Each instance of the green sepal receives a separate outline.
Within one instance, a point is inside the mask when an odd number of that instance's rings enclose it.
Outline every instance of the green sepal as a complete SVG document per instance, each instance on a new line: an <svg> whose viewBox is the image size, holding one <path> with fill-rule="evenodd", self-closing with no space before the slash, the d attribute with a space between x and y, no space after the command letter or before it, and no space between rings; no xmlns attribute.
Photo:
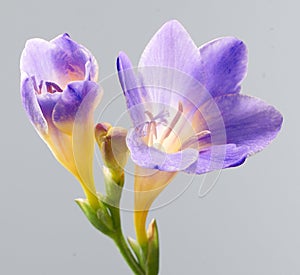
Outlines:
<svg viewBox="0 0 300 275"><path fill-rule="evenodd" d="M87 218L96 229L107 235L111 235L113 232L113 223L110 215L104 205L101 205L101 206L97 211L91 207L87 200L81 199L76 199L75 201L84 213Z"/></svg>
<svg viewBox="0 0 300 275"><path fill-rule="evenodd" d="M145 268L146 266L146 274L149 275L157 275L159 271L159 241L158 230L157 225L155 220L152 220L149 226L147 234L148 234L148 239L147 254Z"/></svg>
<svg viewBox="0 0 300 275"><path fill-rule="evenodd" d="M137 259L142 268L145 268L145 261L142 248L141 247L137 241L129 237L127 239L129 244Z"/></svg>
<svg viewBox="0 0 300 275"><path fill-rule="evenodd" d="M123 171L119 171L119 174L118 174L105 166L103 166L104 184L105 182L106 194L108 194L104 197L103 201L108 204L118 208L119 206L123 188L124 182L124 175Z"/></svg>

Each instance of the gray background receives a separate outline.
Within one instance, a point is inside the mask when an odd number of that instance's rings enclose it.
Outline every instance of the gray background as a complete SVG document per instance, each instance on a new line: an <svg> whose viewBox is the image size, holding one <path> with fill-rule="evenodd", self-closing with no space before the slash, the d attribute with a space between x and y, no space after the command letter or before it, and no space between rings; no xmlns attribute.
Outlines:
<svg viewBox="0 0 300 275"><path fill-rule="evenodd" d="M75 179L57 163L31 126L22 108L19 93L19 57L26 40L33 37L51 39L60 33L67 32L76 40L89 48L100 63L100 80L115 72L115 58L120 50L125 50L136 65L143 49L156 30L167 20L175 18L181 21L198 45L220 36L232 35L244 40L248 47L250 59L248 76L243 85L243 93L257 96L276 106L284 114L284 124L280 135L266 150L251 158L241 167L223 171L215 187L204 199L198 196L200 177L195 179L185 193L166 206L152 212L150 217L157 217L161 241L161 274L188 274L223 275L256 274L289 275L300 274L300 235L299 132L299 26L297 1L287 0L283 1L261 0L242 1L238 0L222 1L119 1L29 1L1 1L0 17L1 39L1 135L0 240L0 274L90 274L131 274L112 242L92 228L72 199L82 196L82 192ZM127 234L133 234L131 213L123 212L124 226ZM110 91L106 91L103 103L110 99ZM182 184L179 177L173 186Z"/></svg>

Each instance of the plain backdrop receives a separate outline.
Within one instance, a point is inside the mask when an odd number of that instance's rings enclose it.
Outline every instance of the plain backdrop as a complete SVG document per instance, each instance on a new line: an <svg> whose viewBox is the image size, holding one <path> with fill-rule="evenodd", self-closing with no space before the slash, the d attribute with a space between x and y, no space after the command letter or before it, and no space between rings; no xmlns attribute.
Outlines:
<svg viewBox="0 0 300 275"><path fill-rule="evenodd" d="M221 36L236 36L247 44L249 52L249 73L243 84L242 92L259 97L278 108L284 116L283 128L276 140L262 152L252 157L240 167L223 171L211 192L203 198L198 195L203 176L196 177L190 185L179 176L167 191L174 192L170 203L166 203L170 198L163 201L156 210L150 213L150 218L157 217L161 246L161 275L197 274L212 275L295 275L300 274L300 232L299 123L299 51L300 47L298 5L296 0L272 0L148 1L32 1L10 1L0 3L1 55L1 106L0 110L1 132L0 239L0 274L14 275L19 274L42 275L59 274L131 274L112 241L100 234L90 225L74 202L75 198L83 196L80 186L71 175L56 162L29 122L21 104L19 89L19 60L21 52L27 39L37 37L49 40L62 33L68 32L72 38L90 49L100 63L100 79L107 83L114 78L116 56L120 50L125 51L136 65L142 51L152 36L162 24L171 19L178 19L189 32L197 45ZM123 223L126 235L134 235L131 211L122 211ZM116 88L106 91L100 109L121 91L116 83ZM120 97L114 112L120 116L125 103ZM132 187L132 178L128 177L127 188Z"/></svg>

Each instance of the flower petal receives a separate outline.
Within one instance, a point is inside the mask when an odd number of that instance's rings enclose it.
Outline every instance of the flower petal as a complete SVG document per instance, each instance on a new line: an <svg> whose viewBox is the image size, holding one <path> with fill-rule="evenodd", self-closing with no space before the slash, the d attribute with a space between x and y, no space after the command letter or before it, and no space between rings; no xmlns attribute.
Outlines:
<svg viewBox="0 0 300 275"><path fill-rule="evenodd" d="M178 152L169 154L155 148L147 146L142 140L134 129L128 132L126 141L131 153L131 157L134 162L138 165L145 168L156 169L168 172L172 172L184 170L197 160L198 156L198 151L194 149L189 148Z"/></svg>
<svg viewBox="0 0 300 275"><path fill-rule="evenodd" d="M212 96L199 81L201 72L201 59L199 50L185 29L178 21L173 20L166 23L153 37L146 47L140 59L139 66L139 71L142 76L142 82L148 95L155 104L160 104L170 106L174 109L177 109L179 101L185 106L184 110L188 109L191 114L204 102ZM162 112L163 107L158 112Z"/></svg>
<svg viewBox="0 0 300 275"><path fill-rule="evenodd" d="M200 65L200 52L183 26L177 20L172 20L163 25L160 30L156 33L146 47L140 59L139 67L150 66L171 68L182 72L197 79L199 74Z"/></svg>
<svg viewBox="0 0 300 275"><path fill-rule="evenodd" d="M44 80L49 80L53 81L57 80L56 77L55 68L52 61L51 54L52 51L55 51L55 46L49 42L42 39L37 38L35 39L31 39L27 41L24 49L21 56L20 62L20 66L21 72L26 72L30 76L35 76L37 81Z"/></svg>
<svg viewBox="0 0 300 275"><path fill-rule="evenodd" d="M86 64L88 63L93 64L88 67L90 71L91 79L95 80L97 76L98 67L92 55L82 46L71 40L68 35L64 34L49 42L39 38L28 40L22 53L20 63L20 68L22 72L26 72L30 76L34 76L38 84L41 80L46 81L50 81L56 83L63 88L67 85L68 82L76 80L84 80L86 76Z"/></svg>
<svg viewBox="0 0 300 275"><path fill-rule="evenodd" d="M145 121L145 116L142 97L144 98L147 96L144 92L142 85L139 82L138 78L137 78L131 63L129 59L125 53L121 52L117 59L117 67L119 80L126 99L126 104L133 122L135 126L139 125Z"/></svg>
<svg viewBox="0 0 300 275"><path fill-rule="evenodd" d="M73 83L69 85L69 88L75 92L80 91L79 86L82 86L82 92L80 92L82 98L76 112L73 129L73 150L74 158L78 173L81 179L83 184L94 194L96 194L94 183L93 172L94 140L94 112L99 103L101 99L103 94L99 87L95 82L91 82L85 81L86 82ZM70 110L71 112L74 110Z"/></svg>
<svg viewBox="0 0 300 275"><path fill-rule="evenodd" d="M201 72L199 80L207 89L213 97L221 95L237 93L240 91L240 84L246 75L247 67L247 50L245 44L241 41L232 37L227 37L214 40L204 45L200 48L201 60Z"/></svg>
<svg viewBox="0 0 300 275"><path fill-rule="evenodd" d="M67 86L67 87L62 93L60 98L57 102L54 108L52 118L55 125L59 130L70 135L72 134L74 121L77 115L79 108L84 100L87 102L85 98L89 93L93 94L98 90L98 86L95 82L87 81L83 81L81 82L73 82Z"/></svg>
<svg viewBox="0 0 300 275"><path fill-rule="evenodd" d="M61 93L57 93L51 94L47 93L47 94L38 95L37 98L43 114L48 123L48 126L53 123L52 118L54 108L56 104L59 100L62 94Z"/></svg>
<svg viewBox="0 0 300 275"><path fill-rule="evenodd" d="M208 172L236 166L241 165L245 161L247 157L248 151L247 147L243 146L239 147L233 144L227 144L225 145L217 145L211 146L208 150L202 151L199 154L198 160L186 169L185 168L185 172L190 173L202 174Z"/></svg>
<svg viewBox="0 0 300 275"><path fill-rule="evenodd" d="M200 108L203 116L206 120L211 132L212 139L219 140L220 137L224 136L224 126L225 128L225 136L228 143L236 144L238 146L246 146L248 149L248 155L255 153L261 150L265 147L275 138L281 127L283 119L281 115L274 107L269 105L260 99L248 96L236 94L237 95L231 95L216 97L213 102L209 102ZM214 108L210 107L216 104L220 111L215 113ZM220 124L220 116L224 122Z"/></svg>
<svg viewBox="0 0 300 275"><path fill-rule="evenodd" d="M27 78L23 76L24 79L21 80L21 96L23 105L28 115L30 120L38 132L43 136L47 134L48 132L48 127L47 122L44 116L43 115L41 108L38 102L36 92L35 92L31 78Z"/></svg>
<svg viewBox="0 0 300 275"><path fill-rule="evenodd" d="M85 79L94 81L98 81L98 65L96 60L88 49L72 40L69 35L65 33L50 41L52 43L58 46L64 54L61 59L59 51L53 53L53 58L54 56L56 62L55 65L60 69L62 74L66 73L70 75L79 73L78 78L74 77L73 78L80 81L83 72L85 76ZM85 65L88 63L88 66Z"/></svg>

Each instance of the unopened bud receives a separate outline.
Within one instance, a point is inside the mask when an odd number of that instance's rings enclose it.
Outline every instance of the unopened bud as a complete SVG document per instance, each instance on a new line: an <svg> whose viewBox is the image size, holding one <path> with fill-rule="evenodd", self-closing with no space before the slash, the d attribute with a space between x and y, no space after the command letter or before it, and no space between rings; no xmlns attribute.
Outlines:
<svg viewBox="0 0 300 275"><path fill-rule="evenodd" d="M126 143L127 130L121 127L113 127L107 123L98 123L95 128L95 138L101 152L103 160L105 166L114 172L118 172L123 170L125 165L126 165L129 153Z"/></svg>
<svg viewBox="0 0 300 275"><path fill-rule="evenodd" d="M146 262L146 274L158 274L159 268L159 243L158 230L157 225L155 220L152 220L150 224L149 225L147 232L148 242L148 248Z"/></svg>

